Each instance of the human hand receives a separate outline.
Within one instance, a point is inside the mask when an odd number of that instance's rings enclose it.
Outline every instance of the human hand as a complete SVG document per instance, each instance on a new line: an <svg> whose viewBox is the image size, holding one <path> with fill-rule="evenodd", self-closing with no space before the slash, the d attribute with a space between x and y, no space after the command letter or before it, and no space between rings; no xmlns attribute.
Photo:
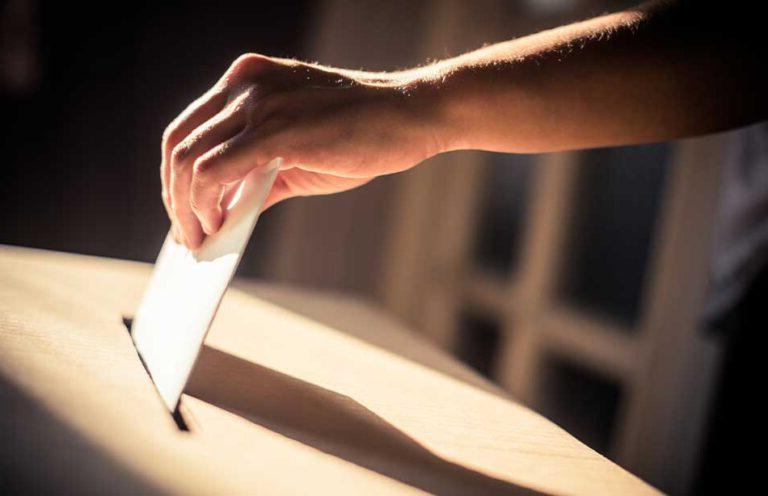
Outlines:
<svg viewBox="0 0 768 496"><path fill-rule="evenodd" d="M215 234L223 221L227 193L253 169L266 166L273 158L282 157L282 165L264 208L291 197L333 193L357 187L378 176L405 170L442 150L437 123L437 108L427 85L392 75L355 72L251 54L238 58L214 87L193 103L169 125L163 136L161 173L164 201L176 239L193 249L201 244L206 234Z"/></svg>

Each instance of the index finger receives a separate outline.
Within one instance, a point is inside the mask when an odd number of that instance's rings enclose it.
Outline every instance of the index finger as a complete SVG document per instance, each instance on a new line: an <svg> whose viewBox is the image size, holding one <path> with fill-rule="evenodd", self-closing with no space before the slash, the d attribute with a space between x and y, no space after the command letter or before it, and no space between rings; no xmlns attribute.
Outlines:
<svg viewBox="0 0 768 496"><path fill-rule="evenodd" d="M221 87L217 85L192 103L167 127L163 135L161 147L161 173L162 197L165 208L172 223L177 224L171 204L170 186L170 159L172 150L195 129L218 113L225 105L227 101L227 94Z"/></svg>

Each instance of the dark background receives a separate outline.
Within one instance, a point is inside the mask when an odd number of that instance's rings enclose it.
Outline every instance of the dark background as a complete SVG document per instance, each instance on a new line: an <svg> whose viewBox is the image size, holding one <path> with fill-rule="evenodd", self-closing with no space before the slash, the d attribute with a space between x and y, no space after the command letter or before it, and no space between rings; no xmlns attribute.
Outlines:
<svg viewBox="0 0 768 496"><path fill-rule="evenodd" d="M168 226L160 198L159 164L161 131L183 108L213 84L236 57L249 51L289 57L301 56L305 31L313 14L311 2L227 2L224 9L219 2L155 2L41 2L26 29L34 29L36 76L25 88L0 92L0 112L6 124L0 152L2 159L2 191L0 195L0 243L12 244L149 261L154 260Z"/></svg>

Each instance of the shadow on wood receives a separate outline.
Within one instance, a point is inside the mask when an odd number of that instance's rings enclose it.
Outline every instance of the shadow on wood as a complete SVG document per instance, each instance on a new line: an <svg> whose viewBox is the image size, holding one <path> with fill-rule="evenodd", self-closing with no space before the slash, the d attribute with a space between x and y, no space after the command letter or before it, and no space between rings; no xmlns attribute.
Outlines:
<svg viewBox="0 0 768 496"><path fill-rule="evenodd" d="M257 424L319 450L425 491L441 494L542 494L481 473L443 459L352 398L242 359L205 345L187 386L187 393Z"/></svg>
<svg viewBox="0 0 768 496"><path fill-rule="evenodd" d="M162 494L161 488L154 486L149 480L89 441L86 436L67 425L54 415L37 400L0 375L0 472L0 494L49 494L64 495L95 494ZM120 432L120 427L116 426L116 432Z"/></svg>
<svg viewBox="0 0 768 496"><path fill-rule="evenodd" d="M325 293L288 286L266 285L236 279L233 284L240 291L259 300L268 302L331 328L337 331L408 360L425 366L490 394L505 398L510 398L504 391L487 380L454 360L449 359L422 336L412 332L400 320L368 303L365 299L360 299L341 293ZM396 329L404 332L392 332Z"/></svg>

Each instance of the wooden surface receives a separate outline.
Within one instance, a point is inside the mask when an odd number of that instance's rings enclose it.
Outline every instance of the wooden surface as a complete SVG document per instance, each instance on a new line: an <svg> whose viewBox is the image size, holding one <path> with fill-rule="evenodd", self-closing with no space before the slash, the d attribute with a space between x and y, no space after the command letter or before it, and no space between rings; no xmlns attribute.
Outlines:
<svg viewBox="0 0 768 496"><path fill-rule="evenodd" d="M192 431L180 432L163 406L138 358L121 319L135 310L151 267L146 264L0 246L0 493L27 492L66 494L237 494L430 492L444 494L654 494L654 489L577 441L560 428L511 400L504 393L367 305L349 298L239 282L226 296L182 402Z"/></svg>

